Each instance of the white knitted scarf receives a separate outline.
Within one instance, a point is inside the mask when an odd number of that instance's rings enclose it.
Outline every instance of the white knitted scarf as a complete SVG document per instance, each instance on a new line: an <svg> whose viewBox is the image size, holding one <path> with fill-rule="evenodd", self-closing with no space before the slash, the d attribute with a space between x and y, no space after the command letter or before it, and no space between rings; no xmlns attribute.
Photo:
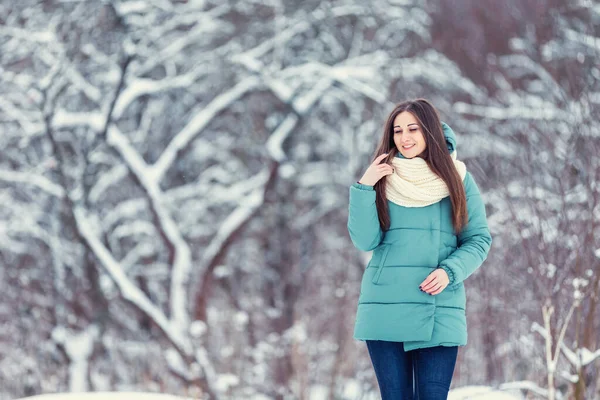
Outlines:
<svg viewBox="0 0 600 400"><path fill-rule="evenodd" d="M424 207L435 203L448 196L449 192L446 183L436 174L432 171L424 159L417 157L410 159L394 156L392 163L395 172L386 176L386 195L387 199L399 205L406 207ZM451 153L452 159L461 179L464 180L466 173L466 167L464 163L456 159L456 150Z"/></svg>

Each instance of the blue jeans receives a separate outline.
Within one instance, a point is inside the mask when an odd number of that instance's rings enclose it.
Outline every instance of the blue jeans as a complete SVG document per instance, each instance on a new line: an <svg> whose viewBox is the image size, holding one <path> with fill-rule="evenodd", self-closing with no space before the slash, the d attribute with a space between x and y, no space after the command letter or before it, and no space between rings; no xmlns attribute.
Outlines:
<svg viewBox="0 0 600 400"><path fill-rule="evenodd" d="M366 342L369 354L374 368L382 398L382 400L447 400L458 352L458 346L439 346L413 350L405 352L402 342L395 342L375 340L367 340Z"/></svg>

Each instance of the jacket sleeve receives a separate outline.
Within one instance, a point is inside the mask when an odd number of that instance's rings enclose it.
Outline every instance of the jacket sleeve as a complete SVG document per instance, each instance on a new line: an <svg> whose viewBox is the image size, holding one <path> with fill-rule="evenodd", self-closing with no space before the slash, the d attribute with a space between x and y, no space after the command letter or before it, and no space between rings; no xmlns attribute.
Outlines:
<svg viewBox="0 0 600 400"><path fill-rule="evenodd" d="M441 261L439 267L445 270L449 277L449 285L459 284L471 275L484 261L487 257L492 241L492 239L487 222L485 207L479 190L471 174L467 172L465 179L465 188L468 216L468 220L467 224L458 236L458 248L445 259Z"/></svg>
<svg viewBox="0 0 600 400"><path fill-rule="evenodd" d="M347 227L352 241L355 247L361 250L366 251L372 250L379 244L382 239L383 235L379 222L376 204L376 192L373 186L369 185L360 184L356 182L349 187L349 210Z"/></svg>

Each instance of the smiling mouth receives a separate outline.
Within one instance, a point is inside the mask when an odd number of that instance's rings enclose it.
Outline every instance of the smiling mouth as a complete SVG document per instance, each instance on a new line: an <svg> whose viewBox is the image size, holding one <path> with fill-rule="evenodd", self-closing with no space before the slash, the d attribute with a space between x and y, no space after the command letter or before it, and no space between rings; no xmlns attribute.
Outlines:
<svg viewBox="0 0 600 400"><path fill-rule="evenodd" d="M404 146L403 144L402 148L406 150L407 149L409 149L415 146L414 144L410 144L412 145Z"/></svg>

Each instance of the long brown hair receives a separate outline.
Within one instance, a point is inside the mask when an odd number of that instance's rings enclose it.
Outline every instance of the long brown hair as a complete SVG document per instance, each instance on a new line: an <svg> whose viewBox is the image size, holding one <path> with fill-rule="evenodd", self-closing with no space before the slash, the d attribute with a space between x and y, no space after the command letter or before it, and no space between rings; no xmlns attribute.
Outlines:
<svg viewBox="0 0 600 400"><path fill-rule="evenodd" d="M438 175L446 184L449 190L452 209L452 221L456 233L461 232L468 220L465 190L461 179L451 157L447 147L439 114L429 101L421 98L413 100L409 100L396 105L388 117L384 127L383 135L376 151L373 160L382 154L390 153L382 162L390 164L398 152L393 139L393 124L396 116L405 111L410 112L417 120L423 133L427 149L419 157L423 158L434 173ZM386 177L384 176L374 186L376 193L376 203L380 225L383 231L388 231L390 224L390 218L387 200L385 193Z"/></svg>

